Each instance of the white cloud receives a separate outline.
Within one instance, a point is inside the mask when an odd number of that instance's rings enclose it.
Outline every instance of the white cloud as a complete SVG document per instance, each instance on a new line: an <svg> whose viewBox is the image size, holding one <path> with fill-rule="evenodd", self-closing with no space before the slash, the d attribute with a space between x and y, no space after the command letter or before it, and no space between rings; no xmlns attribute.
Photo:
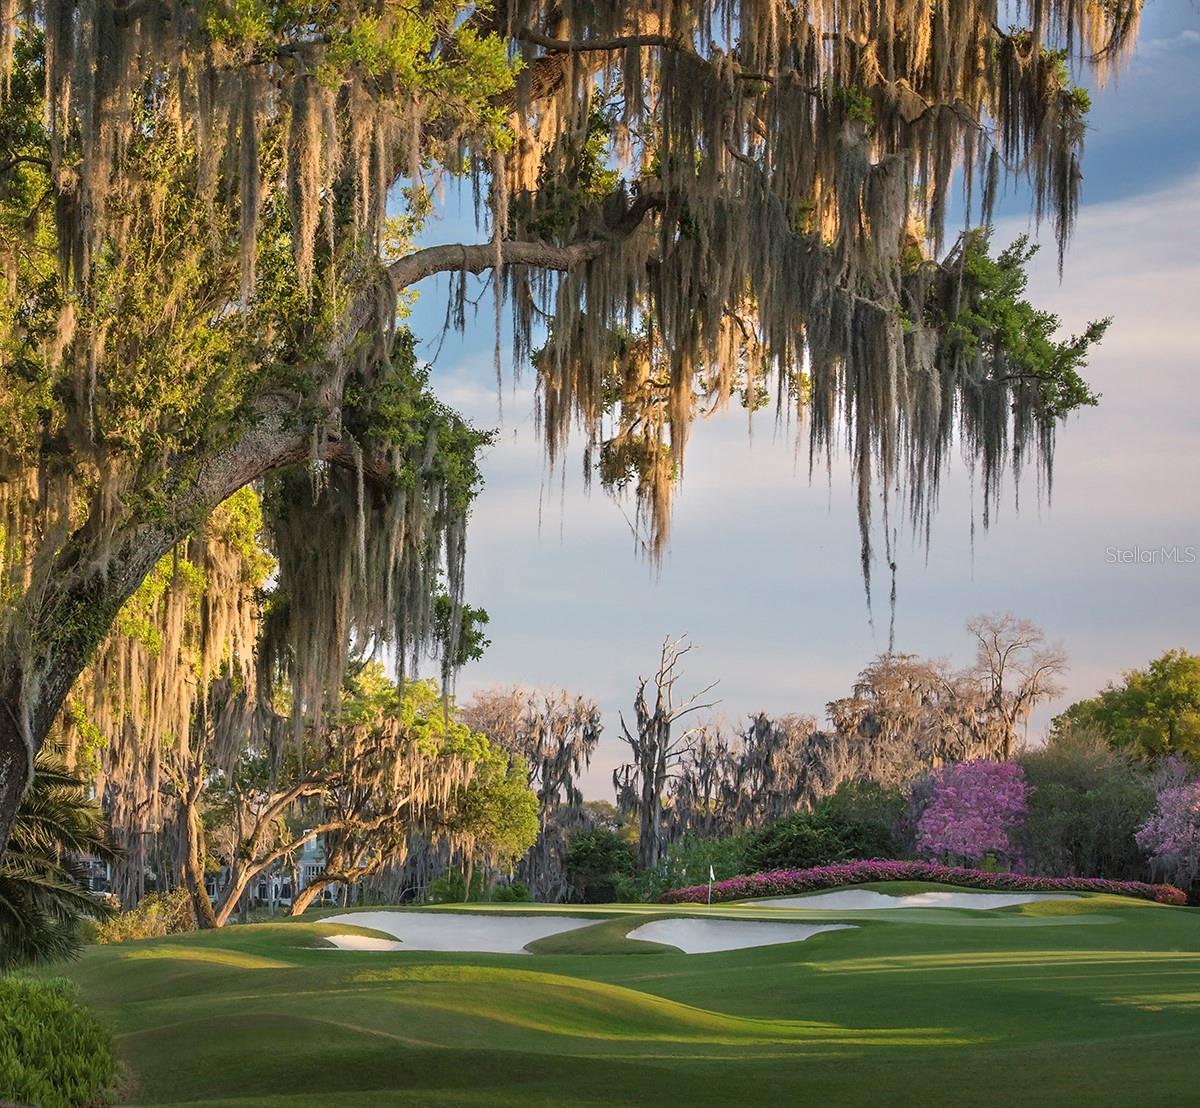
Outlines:
<svg viewBox="0 0 1200 1108"><path fill-rule="evenodd" d="M1140 41L1137 46L1137 55L1141 57L1152 57L1181 50L1189 50L1200 46L1200 31L1192 28L1186 28L1173 35L1153 38Z"/></svg>

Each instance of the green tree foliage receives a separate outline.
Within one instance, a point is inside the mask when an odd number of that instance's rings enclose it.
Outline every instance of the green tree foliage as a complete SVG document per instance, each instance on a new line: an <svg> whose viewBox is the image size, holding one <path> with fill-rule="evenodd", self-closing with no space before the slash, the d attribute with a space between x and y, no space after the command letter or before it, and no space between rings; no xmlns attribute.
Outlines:
<svg viewBox="0 0 1200 1108"><path fill-rule="evenodd" d="M409 680L401 688L376 661L351 665L339 711L311 724L280 764L273 756L274 744L247 746L230 771L218 775L209 791L211 806L224 808L220 821L228 828L220 860L231 869L217 908L217 922L223 924L254 877L319 835L325 850L325 871L293 899L292 913L300 913L326 886L349 888L407 856L413 838L444 839L466 859L468 870L479 857L495 864L508 863L531 845L537 829L537 801L525 785L525 770L458 719L433 682Z"/></svg>
<svg viewBox="0 0 1200 1108"><path fill-rule="evenodd" d="M462 843L472 861L479 857L492 866L511 867L534 845L540 829L540 808L536 793L529 787L527 767L523 760L490 743L481 736L476 736L484 745L473 764L470 780L460 788L447 822L451 836Z"/></svg>
<svg viewBox="0 0 1200 1108"><path fill-rule="evenodd" d="M1061 728L1043 748L1027 751L1019 757L1029 789L1025 821L1015 840L1023 871L1048 876L1081 876L1141 880L1147 876L1144 858L1133 837L1153 809L1155 794L1151 769L1131 751L1112 748L1101 734L1080 726Z"/></svg>
<svg viewBox="0 0 1200 1108"><path fill-rule="evenodd" d="M902 796L873 784L850 783L819 803L811 812L801 812L746 835L742 850L745 872L760 872L782 868L801 868L857 859L886 859L901 856L901 845L894 829L905 804Z"/></svg>
<svg viewBox="0 0 1200 1108"><path fill-rule="evenodd" d="M532 902L533 898L528 888L523 882L514 881L498 887L493 891L491 899L495 902L518 903Z"/></svg>
<svg viewBox="0 0 1200 1108"><path fill-rule="evenodd" d="M97 1108L112 1102L116 1077L116 1062L112 1035L79 999L74 985L64 980L27 980L10 976L0 978L0 1100L10 1104L36 1105L40 1108Z"/></svg>
<svg viewBox="0 0 1200 1108"><path fill-rule="evenodd" d="M540 901L557 901L570 893L561 863L571 834L592 825L577 782L588 763L601 733L600 714L594 702L556 689L529 690L516 687L480 690L462 710L464 720L528 767L528 785L538 798L540 828L536 843L522 858L515 873Z"/></svg>
<svg viewBox="0 0 1200 1108"><path fill-rule="evenodd" d="M670 844L655 869L623 877L618 883L619 899L623 901L652 901L668 889L706 883L711 869L715 880L723 880L748 872L745 857L747 837L744 833L713 837L688 835Z"/></svg>
<svg viewBox="0 0 1200 1108"><path fill-rule="evenodd" d="M995 360L997 375L1022 391L1027 390L1035 405L1047 417L1060 418L1082 406L1096 405L1098 398L1079 374L1091 346L1102 338L1111 321L1107 319L1091 322L1082 334L1064 340L1057 338L1061 321L1051 313L1040 310L1025 299L1028 263L1039 248L1024 235L994 256L989 252L990 230L980 229L968 233L960 242L957 264L964 277L964 294L947 315L946 326L951 357L972 360L982 353Z"/></svg>
<svg viewBox="0 0 1200 1108"><path fill-rule="evenodd" d="M123 856L114 871L113 890L127 909L144 893L150 854L158 856L155 868L165 868L162 859L185 849L178 832L201 817L196 801L215 762L227 767L251 737L247 720L230 718L218 729L208 711L220 718L256 685L255 660L266 588L278 565L266 545L261 499L255 489L245 486L214 510L199 529L158 561L122 608L69 697L66 736L71 757L104 781L103 802Z"/></svg>
<svg viewBox="0 0 1200 1108"><path fill-rule="evenodd" d="M795 813L754 830L715 836L688 834L670 844L660 862L651 870L642 870L618 883L623 900L652 900L669 888L706 883L711 869L716 881L768 869L818 865L842 860L906 857L904 834L909 805L906 793L870 781L851 779L818 802L813 810Z"/></svg>
<svg viewBox="0 0 1200 1108"><path fill-rule="evenodd" d="M1094 697L1076 702L1053 721L1053 728L1061 733L1073 727L1093 730L1102 735L1113 745L1154 757L1167 754L1178 754L1200 764L1200 655L1174 648L1152 661L1145 669L1128 671L1119 684L1111 684Z"/></svg>
<svg viewBox="0 0 1200 1108"><path fill-rule="evenodd" d="M111 909L89 891L85 858L111 862L114 856L108 829L97 804L89 798L86 784L68 768L57 749L46 747L38 757L33 785L23 798L8 849L0 863L0 969L70 957L78 952L83 938L82 921L106 917Z"/></svg>
<svg viewBox="0 0 1200 1108"><path fill-rule="evenodd" d="M296 504L270 497L273 532L290 527L277 577L284 594L274 642L306 656L298 712L336 702L344 654L352 638L385 637L411 659L428 644L432 585L443 574L455 599L461 591L462 531L478 478L473 453L485 439L433 398L396 322L406 305L380 303L382 253L404 249L427 203L415 195L409 220L385 220L383 193L402 147L413 147L412 167L447 141L421 137L422 124L454 132L451 172L462 168L463 135L485 145L499 140L500 111L491 99L511 89L513 66L500 39L461 23L459 4L330 7L212 1L174 12L115 13L111 4L59 21L40 4L1 13L3 122L0 126L0 252L7 277L0 307L0 602L0 696L22 687L3 740L1 840L24 785L20 755L22 725L41 742L56 718L34 669L65 663L76 676L113 626L152 653L163 645L155 608L182 580L218 596L222 590L185 549L229 499L264 474L297 469ZM108 707L150 700L175 710L186 697L145 694L140 667L113 667L99 684ZM67 713L100 743L106 730L76 696ZM150 747L179 740L187 718L141 736ZM418 88L432 95L419 120L406 118ZM351 168L334 148L341 136L363 156ZM403 141L367 110L371 103L406 131ZM182 662L174 691L200 685ZM320 62L290 49L308 35ZM316 612L333 625L296 627ZM144 577L150 589L121 608ZM369 315L371 338L357 341ZM351 87L364 99L350 111Z"/></svg>
<svg viewBox="0 0 1200 1108"><path fill-rule="evenodd" d="M482 871L473 871L469 884L464 867L455 865L450 867L442 874L430 882L428 890L428 900L433 903L451 903L486 900L486 877Z"/></svg>
<svg viewBox="0 0 1200 1108"><path fill-rule="evenodd" d="M442 593L435 598L432 625L432 632L441 660L441 677L444 690L448 690L453 676L470 662L480 660L491 643L484 632L490 618L485 608L456 603L448 594Z"/></svg>
<svg viewBox="0 0 1200 1108"><path fill-rule="evenodd" d="M602 903L617 899L617 888L620 878L632 874L636 865L635 848L617 832L599 827L592 830L578 832L571 837L564 861L564 870L579 899L589 903Z"/></svg>

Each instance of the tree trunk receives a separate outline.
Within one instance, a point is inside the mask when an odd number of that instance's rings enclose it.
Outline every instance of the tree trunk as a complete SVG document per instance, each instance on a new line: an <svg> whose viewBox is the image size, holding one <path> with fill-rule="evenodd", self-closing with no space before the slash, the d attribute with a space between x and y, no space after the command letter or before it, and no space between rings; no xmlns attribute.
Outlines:
<svg viewBox="0 0 1200 1108"><path fill-rule="evenodd" d="M53 560L48 570L25 594L0 645L0 858L25 791L32 779L34 761L73 684L110 627L123 604L178 536L161 527L138 528L114 545L112 569L102 574L95 552L95 541L84 526Z"/></svg>
<svg viewBox="0 0 1200 1108"><path fill-rule="evenodd" d="M253 868L235 864L230 870L228 882L220 895L215 911L215 926L224 927L237 908L246 889L255 875Z"/></svg>
<svg viewBox="0 0 1200 1108"><path fill-rule="evenodd" d="M19 723L20 684L18 680L15 689L6 687L0 699L0 857L26 789L31 779L30 754Z"/></svg>
<svg viewBox="0 0 1200 1108"><path fill-rule="evenodd" d="M191 786L184 797L184 818L187 838L184 867L184 877L192 902L198 929L214 929L219 925L205 886L205 850L203 828L198 805L198 790Z"/></svg>
<svg viewBox="0 0 1200 1108"><path fill-rule="evenodd" d="M301 849L305 842L319 834L329 830L329 826L323 826L280 847L276 847L264 856L258 852L262 849L258 844L258 831L251 839L254 860L248 862L243 859L238 860L231 869L229 880L220 897L216 912L217 927L225 925L254 880L281 860ZM299 893L293 885L293 906Z"/></svg>
<svg viewBox="0 0 1200 1108"><path fill-rule="evenodd" d="M302 915L316 898L320 895L327 886L333 883L333 879L316 878L301 892L297 894L295 889L291 908L289 914L293 917Z"/></svg>

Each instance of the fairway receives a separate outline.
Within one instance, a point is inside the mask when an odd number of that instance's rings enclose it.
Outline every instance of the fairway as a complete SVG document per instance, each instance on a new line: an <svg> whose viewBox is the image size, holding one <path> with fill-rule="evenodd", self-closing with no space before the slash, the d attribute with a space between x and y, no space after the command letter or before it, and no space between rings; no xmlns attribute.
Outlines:
<svg viewBox="0 0 1200 1108"><path fill-rule="evenodd" d="M1200 1038L1200 911L1090 894L993 910L932 908L848 912L758 905L569 907L569 914L595 923L540 939L521 955L333 950L323 936L348 933L350 918L246 926L91 949L68 972L114 1026L127 1072L121 1100L137 1104L313 1105L460 1104L836 1104L1195 1103L1195 1044ZM624 937L640 925L671 918L855 925L812 935L803 942L693 955ZM480 916L564 910L523 906L479 908ZM896 895L930 889L898 884L871 888Z"/></svg>

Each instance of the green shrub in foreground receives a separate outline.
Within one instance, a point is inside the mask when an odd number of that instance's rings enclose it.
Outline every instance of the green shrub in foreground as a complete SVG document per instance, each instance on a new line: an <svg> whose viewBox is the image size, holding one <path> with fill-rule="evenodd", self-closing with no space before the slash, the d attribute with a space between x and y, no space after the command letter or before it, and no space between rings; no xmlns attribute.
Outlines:
<svg viewBox="0 0 1200 1108"><path fill-rule="evenodd" d="M79 999L73 985L63 980L35 980L8 977L0 978L0 1100L48 1108L88 1108L110 1104L116 1071L111 1034Z"/></svg>

